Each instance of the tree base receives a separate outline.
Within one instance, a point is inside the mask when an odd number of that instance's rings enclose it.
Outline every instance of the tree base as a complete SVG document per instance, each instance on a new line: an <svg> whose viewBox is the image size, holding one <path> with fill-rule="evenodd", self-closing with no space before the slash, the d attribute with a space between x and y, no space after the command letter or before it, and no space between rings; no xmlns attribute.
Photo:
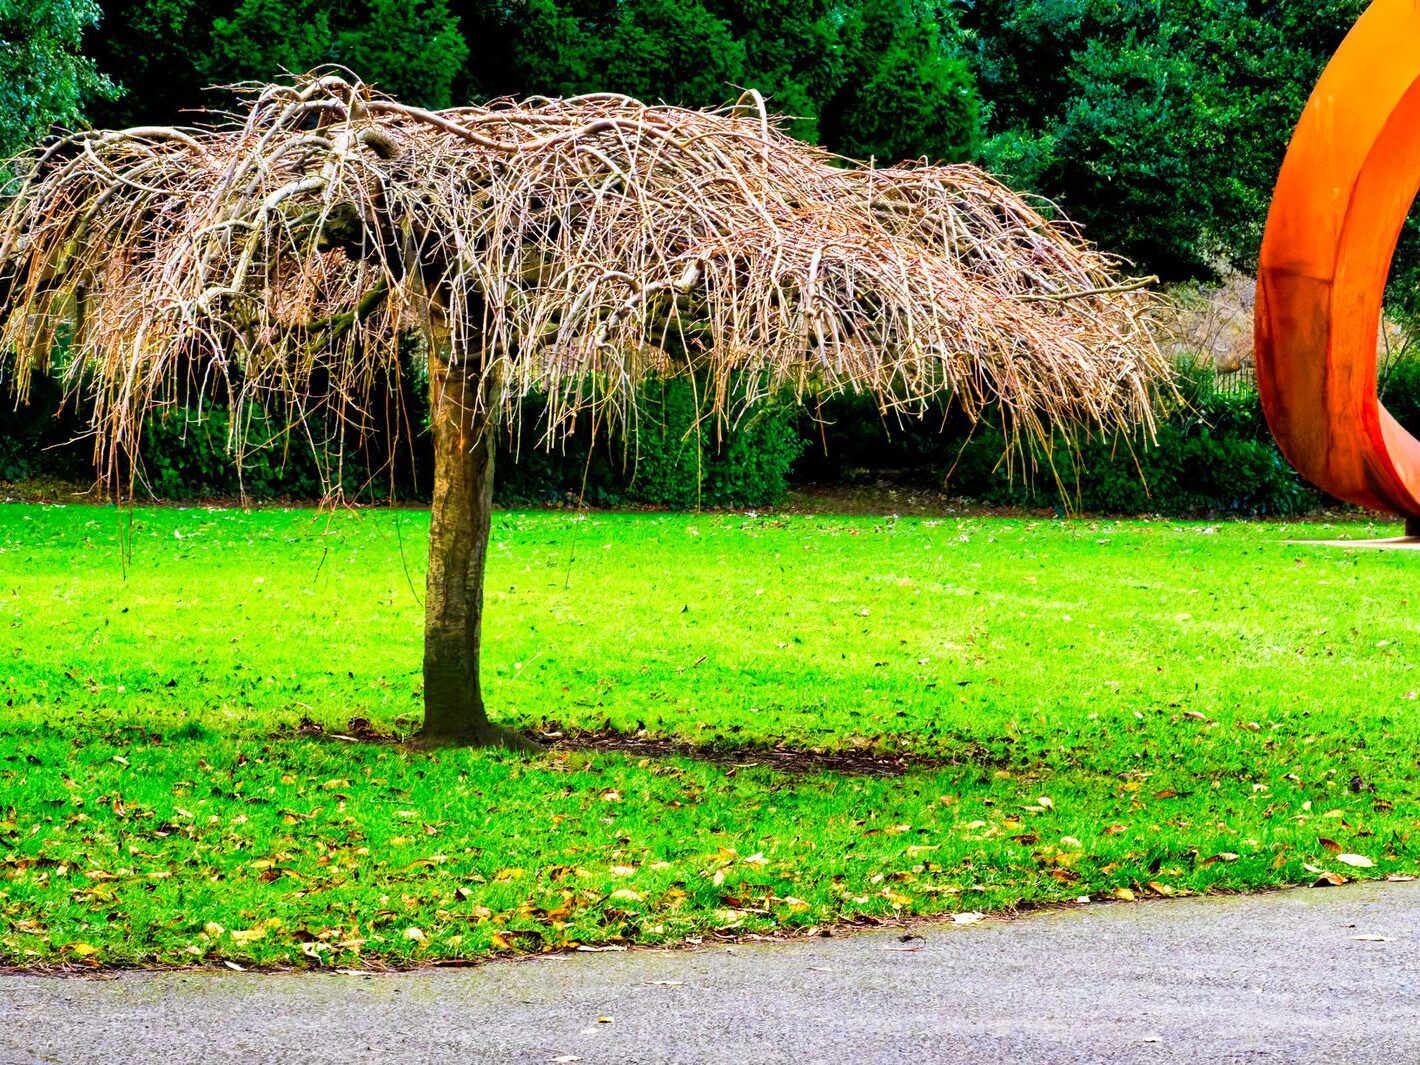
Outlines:
<svg viewBox="0 0 1420 1065"><path fill-rule="evenodd" d="M517 731L490 723L470 729L452 733L432 732L425 728L413 737L410 744L421 748L444 747L500 747L517 753L534 754L544 752L546 748Z"/></svg>

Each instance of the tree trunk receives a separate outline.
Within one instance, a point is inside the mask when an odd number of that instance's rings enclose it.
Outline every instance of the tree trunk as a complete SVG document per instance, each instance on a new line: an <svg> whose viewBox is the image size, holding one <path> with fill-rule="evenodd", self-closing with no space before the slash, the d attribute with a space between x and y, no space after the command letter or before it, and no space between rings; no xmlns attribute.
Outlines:
<svg viewBox="0 0 1420 1065"><path fill-rule="evenodd" d="M428 353L432 430L435 466L426 597L424 676L425 717L421 735L426 742L508 747L517 750L536 750L538 746L516 732L497 726L488 720L481 692L479 667L484 578L490 528L493 475L493 442L497 396L480 394L480 376L450 362L448 348L434 335Z"/></svg>

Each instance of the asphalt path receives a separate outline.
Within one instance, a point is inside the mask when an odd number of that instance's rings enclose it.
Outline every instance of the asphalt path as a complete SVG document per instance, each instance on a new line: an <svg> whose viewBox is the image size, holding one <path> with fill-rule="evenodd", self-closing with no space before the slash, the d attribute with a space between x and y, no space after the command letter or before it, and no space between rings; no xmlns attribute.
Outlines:
<svg viewBox="0 0 1420 1065"><path fill-rule="evenodd" d="M1259 896L1080 906L1018 919L914 928L919 940L888 930L795 942L705 946L695 950L579 954L398 974L132 973L106 979L15 975L0 977L0 1063L272 1062L627 1063L1057 1063L1319 1063L1420 1063L1420 881L1301 890Z"/></svg>

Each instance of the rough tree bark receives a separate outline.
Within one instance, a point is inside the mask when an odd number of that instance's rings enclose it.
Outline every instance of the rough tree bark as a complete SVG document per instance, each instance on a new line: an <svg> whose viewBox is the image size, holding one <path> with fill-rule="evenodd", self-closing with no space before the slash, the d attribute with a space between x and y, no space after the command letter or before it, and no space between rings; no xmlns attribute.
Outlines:
<svg viewBox="0 0 1420 1065"><path fill-rule="evenodd" d="M515 750L538 750L538 746L518 733L492 723L487 716L480 685L480 642L485 568L490 531L493 476L493 442L497 405L492 396L482 392L481 373L451 362L446 338L431 330L428 358L432 430L435 466L425 610L424 692L425 716L421 736L426 742L508 747Z"/></svg>

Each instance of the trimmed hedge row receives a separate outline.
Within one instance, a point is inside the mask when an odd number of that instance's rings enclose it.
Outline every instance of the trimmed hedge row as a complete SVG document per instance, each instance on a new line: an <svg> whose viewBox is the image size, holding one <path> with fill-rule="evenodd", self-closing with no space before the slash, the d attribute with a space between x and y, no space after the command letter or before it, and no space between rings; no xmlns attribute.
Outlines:
<svg viewBox="0 0 1420 1065"><path fill-rule="evenodd" d="M637 431L606 434L588 415L578 418L565 449L549 451L540 446L542 405L536 397L525 401L521 417L501 434L494 491L499 503L540 505L583 502L595 506L646 504L682 508L701 506L767 506L782 501L788 490L788 475L804 444L797 431L797 407L779 400L759 404L734 426L701 416L692 381L674 379L646 384L637 400ZM155 498L177 500L246 496L254 500L320 498L326 486L338 486L347 499L427 499L432 477L432 455L423 436L402 455L372 454L371 443L349 437L337 468L298 433L283 437L256 411L245 428L249 441L278 439L277 446L249 449L240 471L229 454L232 411L209 403L199 413L181 409L157 411L147 421L139 482ZM43 381L26 408L0 415L0 482L47 476L82 481L95 476L87 449L67 444L82 433L80 419L71 411L55 415L61 400L57 387ZM419 404L406 413L415 425L427 424L427 408Z"/></svg>
<svg viewBox="0 0 1420 1065"><path fill-rule="evenodd" d="M1272 444L1255 390L1220 391L1211 370L1185 373L1180 385L1184 401L1162 415L1154 446L1139 435L1087 441L1074 450L1061 440L1003 460L1007 443L998 426L971 426L949 406L918 420L886 425L871 397L843 395L804 411L783 400L761 405L733 427L700 417L693 383L680 379L649 383L638 398L638 430L607 433L585 415L576 425L565 450L546 451L539 446L541 405L533 398L500 444L496 496L504 504L660 505L676 508L703 506L770 506L782 501L792 483L846 484L885 480L938 488L983 503L1127 514L1289 516L1317 509L1329 501L1295 474ZM426 441L394 464L353 442L339 471L323 471L311 448L294 437L282 448L253 451L240 477L226 452L230 412L208 407L200 422L178 411L151 419L147 432L144 480L155 497L173 499L231 497L311 499L337 478L347 498L426 498L432 465ZM92 475L86 448L55 446L80 434L80 422L72 413L55 417L58 390L42 384L29 408L0 416L0 481L42 475L81 480ZM1394 361L1382 379L1383 398L1391 412L1412 431L1420 431L1420 358ZM258 418L252 432L268 430ZM410 411L417 424L426 412Z"/></svg>

